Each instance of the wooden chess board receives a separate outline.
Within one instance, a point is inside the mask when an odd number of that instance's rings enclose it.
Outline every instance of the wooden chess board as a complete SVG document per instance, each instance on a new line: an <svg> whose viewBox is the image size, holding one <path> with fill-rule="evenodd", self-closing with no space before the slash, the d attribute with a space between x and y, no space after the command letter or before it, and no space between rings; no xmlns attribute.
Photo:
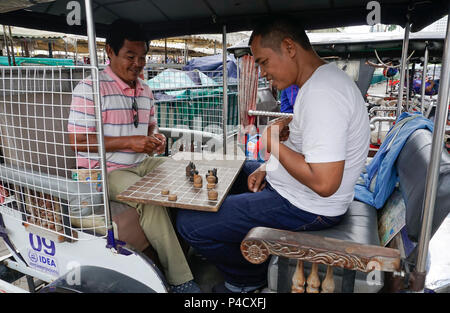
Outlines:
<svg viewBox="0 0 450 313"><path fill-rule="evenodd" d="M242 167L244 160L198 160L193 157L189 160L186 158L168 158L166 161L150 172L139 181L117 196L118 200L141 203L147 203L161 205L167 207L172 207L195 210L217 212L226 196ZM208 200L208 194L207 183L205 174L214 168L217 169L218 182L214 188L218 193L217 200ZM203 180L203 184L201 188L195 188L193 183L186 174L186 167L191 160L195 165L196 169ZM168 196L161 193L164 190L169 190L169 194L177 194L177 200L173 201L168 200Z"/></svg>

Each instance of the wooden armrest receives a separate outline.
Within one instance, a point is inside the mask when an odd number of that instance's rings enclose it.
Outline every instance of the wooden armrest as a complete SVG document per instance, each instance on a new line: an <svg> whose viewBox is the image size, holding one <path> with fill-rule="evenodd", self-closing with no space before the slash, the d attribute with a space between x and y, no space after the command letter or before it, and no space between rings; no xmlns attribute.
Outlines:
<svg viewBox="0 0 450 313"><path fill-rule="evenodd" d="M393 272L400 270L400 252L394 249L371 245L365 245L331 238L308 234L301 232L293 232L263 227L257 227L250 230L244 239L241 244L241 251L245 259L254 264L260 264L267 260L269 254L316 263L326 264L326 265L364 272L369 272L375 269L380 271Z"/></svg>

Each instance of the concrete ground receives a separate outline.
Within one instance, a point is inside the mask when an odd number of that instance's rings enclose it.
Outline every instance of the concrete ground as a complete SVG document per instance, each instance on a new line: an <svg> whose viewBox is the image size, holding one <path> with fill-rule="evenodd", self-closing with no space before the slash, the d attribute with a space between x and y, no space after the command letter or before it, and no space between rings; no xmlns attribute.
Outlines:
<svg viewBox="0 0 450 313"><path fill-rule="evenodd" d="M27 291L29 291L29 290L26 277L25 276L21 278L12 284ZM0 257L4 256L9 254L9 250L8 250L3 238L0 238Z"/></svg>

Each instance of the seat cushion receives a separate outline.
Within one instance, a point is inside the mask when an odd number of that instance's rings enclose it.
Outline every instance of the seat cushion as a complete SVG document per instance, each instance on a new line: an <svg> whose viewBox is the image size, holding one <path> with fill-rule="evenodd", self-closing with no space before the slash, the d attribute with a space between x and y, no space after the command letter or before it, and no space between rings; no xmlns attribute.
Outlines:
<svg viewBox="0 0 450 313"><path fill-rule="evenodd" d="M397 160L396 165L399 177L400 186L406 207L406 227L409 238L416 243L419 239L422 220L422 208L424 201L425 189L427 172L430 161L432 142L432 132L422 129L413 133L408 139ZM441 157L435 205L431 232L432 236L437 230L450 211L450 155L444 148Z"/></svg>
<svg viewBox="0 0 450 313"><path fill-rule="evenodd" d="M314 231L310 231L304 232L314 235L333 238L363 244L376 245L380 245L380 242L378 234L377 211L374 207L359 201L354 200L351 204L342 221L337 225L329 229Z"/></svg>

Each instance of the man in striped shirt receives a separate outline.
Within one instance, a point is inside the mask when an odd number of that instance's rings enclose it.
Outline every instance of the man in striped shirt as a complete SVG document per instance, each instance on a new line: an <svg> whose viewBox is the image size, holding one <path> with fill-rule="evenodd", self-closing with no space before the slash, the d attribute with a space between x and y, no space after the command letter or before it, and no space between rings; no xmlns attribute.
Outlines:
<svg viewBox="0 0 450 313"><path fill-rule="evenodd" d="M106 42L106 50L111 64L99 74L100 89L99 88L104 134L104 142L108 175L108 187L110 199L117 201L116 196L164 161L164 158L147 157L150 155L164 153L166 140L163 134L158 134L152 91L139 77L145 65L145 58L149 48L145 34L138 25L130 21L120 20L112 23ZM140 224L147 238L156 251L173 292L196 292L200 291L195 282L174 230L166 208L155 205L124 202L129 205L135 207L140 217ZM70 141L77 153L77 168L95 168L99 166L98 147L96 135L96 119L93 98L92 79L88 77L79 83L73 91L68 127Z"/></svg>

